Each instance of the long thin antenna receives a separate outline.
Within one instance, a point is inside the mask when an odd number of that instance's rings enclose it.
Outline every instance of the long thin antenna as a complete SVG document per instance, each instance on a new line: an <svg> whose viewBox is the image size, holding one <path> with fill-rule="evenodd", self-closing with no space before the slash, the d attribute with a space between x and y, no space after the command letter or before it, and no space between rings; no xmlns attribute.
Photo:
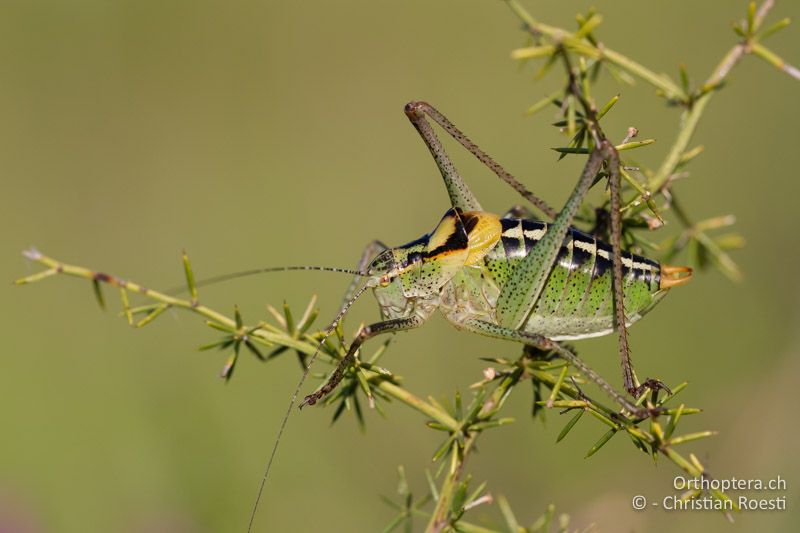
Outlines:
<svg viewBox="0 0 800 533"><path fill-rule="evenodd" d="M267 480L281 439L288 420L291 414L303 384L309 373L310 369L318 355L323 344L335 329L343 317L356 300L360 297L369 286L365 283L354 295L351 299L344 304L335 318L325 331L325 333L307 364L300 379L295 388L286 412L281 423L260 484L256 500L253 507L248 525L247 532L251 532L258 506Z"/></svg>
<svg viewBox="0 0 800 533"><path fill-rule="evenodd" d="M366 273L351 269L321 266L283 266L281 267L268 267L239 271L207 278L197 281L194 286L198 287L205 286L230 280L254 275L264 273L290 271L298 271L302 270L309 271L319 271L341 273L364 277ZM189 289L184 285L180 285L163 292L166 294L178 294Z"/></svg>

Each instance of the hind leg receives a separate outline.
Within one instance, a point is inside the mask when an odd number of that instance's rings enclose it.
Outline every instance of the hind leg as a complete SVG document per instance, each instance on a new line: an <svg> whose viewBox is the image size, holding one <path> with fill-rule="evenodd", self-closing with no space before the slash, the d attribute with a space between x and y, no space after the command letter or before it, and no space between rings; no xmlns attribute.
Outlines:
<svg viewBox="0 0 800 533"><path fill-rule="evenodd" d="M433 106L425 102L416 102L407 103L404 111L425 142L432 154L444 178L453 207L458 207L464 210L481 210L480 205L456 170L443 148L438 138L425 118L428 117L435 122L474 156L500 178L550 218L555 218L557 212L540 198L530 191L501 165L495 161L462 132L449 120Z"/></svg>
<svg viewBox="0 0 800 533"><path fill-rule="evenodd" d="M553 350L562 358L574 366L588 379L596 384L622 407L631 413L638 414L643 414L643 408L636 405L615 389L573 352L562 346L558 343L540 335L508 328L484 321L475 319L471 319L459 325L465 329L485 336L514 341L545 350Z"/></svg>

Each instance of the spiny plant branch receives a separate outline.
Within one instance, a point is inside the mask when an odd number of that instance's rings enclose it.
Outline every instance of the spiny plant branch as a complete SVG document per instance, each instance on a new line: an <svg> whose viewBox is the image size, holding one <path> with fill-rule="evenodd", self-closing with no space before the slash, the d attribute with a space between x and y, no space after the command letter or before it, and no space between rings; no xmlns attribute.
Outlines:
<svg viewBox="0 0 800 533"><path fill-rule="evenodd" d="M571 51L592 59L604 59L649 83L661 91L666 98L679 100L684 96L683 92L668 76L656 73L630 58L603 45L596 45L585 39L602 21L602 16L594 13L579 30L574 33L559 27L554 27L540 22L535 19L515 0L505 0L509 7L525 24L528 30L536 37L541 35L548 37L553 41L549 44L519 49L512 52L512 57L519 59L550 56L555 50L557 46L563 46Z"/></svg>
<svg viewBox="0 0 800 533"><path fill-rule="evenodd" d="M702 85L694 89L690 87L688 75L682 65L680 86L665 74L658 74L635 61L611 49L595 37L594 32L602 22L602 16L592 11L585 15L578 15L578 30L573 32L545 24L535 19L515 0L505 0L510 9L524 24L526 30L534 40L535 45L514 50L511 58L523 60L536 58L545 59L539 74L545 74L559 57L568 64L568 80L565 89L553 93L530 107L529 114L540 111L552 103L560 106L566 120L555 124L573 137L568 146L555 148L562 156L589 152L586 126L590 126L595 138L597 121L591 119L591 110L598 109L589 91L592 80L603 66L616 77L632 83L635 77L650 84L672 105L681 108L681 118L677 135L656 170L641 168L624 161L620 171L625 183L636 195L623 206L623 231L632 246L647 247L648 243L630 230L643 226L653 229L663 224L662 213L672 208L672 185L681 170L702 151L702 147L690 149L689 145L707 105L715 93L722 88L729 74L745 55L755 55L796 79L800 79L800 72L762 44L765 40L790 24L786 18L766 28L764 23L774 4L774 0L766 0L759 6L751 1L746 18L733 26L739 40L723 57ZM741 271L726 251L742 242L741 238L721 242L707 234L700 223L687 227L688 217L679 215L677 220L687 228L686 234L700 252L696 264L701 267L705 265L704 256L710 256L712 264L733 281L742 279ZM646 183L641 183L625 169L634 167L646 177ZM596 115L600 118L618 101L618 96L609 101ZM673 256L675 251L668 243L659 248L665 257ZM655 218L648 220L641 212L648 208ZM583 116L574 108L577 101L584 110ZM579 62L579 68L573 68L571 55ZM660 197L666 201L659 207L655 201ZM617 145L616 150L621 151L623 146ZM630 75L626 79L621 73Z"/></svg>
<svg viewBox="0 0 800 533"><path fill-rule="evenodd" d="M617 433L627 433L638 448L653 454L660 453L693 478L706 473L695 456L685 457L675 450L675 446L713 435L710 431L672 437L681 416L699 413L699 409L685 407L667 408L662 407L684 388L685 384L675 387L674 393L659 400L655 397L649 406L652 417L638 417L611 408L585 395L576 385L582 380L578 374L571 377L573 385L565 383L570 364L554 360L555 354L528 349L518 360L492 359L494 363L507 367L503 371L487 370L486 379L474 385L475 397L466 409L462 408L460 395L456 395L455 408L449 409L433 399L424 400L403 387L400 379L390 372L377 366L374 359L366 363L357 361L340 388L341 392L328 398L326 402L358 402L358 391L368 398L395 399L424 415L432 429L447 432L447 438L434 456L436 460L450 458L441 486L436 492L436 505L431 513L426 532L450 531L457 527L463 531L479 531L480 527L465 522L460 518L475 500L459 500L459 494L466 493L468 482L462 480L465 465L477 439L483 431L511 423L514 419L497 417L518 383L531 380L535 387L543 387L550 391L547 401L537 401L533 409L550 408L587 412L610 428L586 455L592 456ZM324 330L305 334L302 339L296 338L297 327L308 328L303 319L296 325L290 320L281 320L277 326L264 322L251 326L245 325L238 310L230 317L200 304L190 264L185 254L183 259L190 299L175 298L123 278L55 260L35 249L24 253L30 259L48 269L17 280L18 285L33 283L58 274L85 279L91 282L96 297L99 284L106 284L120 289L123 316L129 317L141 313L151 317L153 306L130 307L130 297L137 294L147 300L200 315L214 328L226 333L222 340L203 347L229 348L234 342L232 334L242 342L248 336L275 350L289 349L311 354ZM325 345L324 353L329 364L335 365L344 354L343 346ZM573 417L558 437L560 442L574 426L578 419ZM228 361L222 376L229 378L234 362ZM649 431L639 426L649 420ZM716 493L718 498L728 498L724 493ZM293 316L287 306L286 317ZM307 311L303 316L315 316ZM271 358L260 356L265 362ZM131 323L142 328L141 323Z"/></svg>
<svg viewBox="0 0 800 533"><path fill-rule="evenodd" d="M554 124L571 138L567 145L555 148L560 157L589 154L603 146L607 163L596 179L608 178L626 196L620 205L605 205L587 211L580 221L593 226L597 235L608 235L607 210L622 213L622 237L629 248L652 248L669 259L689 246L698 249L698 261L707 256L718 269L733 280L741 275L726 251L740 245L740 239L728 237L712 238L707 232L731 225L732 216L713 217L695 222L683 208L671 187L703 147L688 148L706 106L744 56L753 54L796 79L800 72L762 44L766 39L789 24L785 19L765 28L766 17L775 2L750 3L746 18L733 28L740 38L701 85L693 90L682 67L679 83L604 45L594 34L603 17L594 12L578 16L578 30L571 31L541 23L524 10L516 0L505 0L511 9L524 23L534 45L511 52L516 60L543 59L542 75L561 59L566 67L566 84L529 108L531 114L555 103L562 118ZM368 357L356 356L338 389L323 401L328 405L337 404L333 420L350 411L361 425L365 424L361 403L365 398L371 408L382 409L382 402L395 400L423 415L429 428L444 433L444 440L433 456L439 466L439 486L429 477L429 495L414 502L401 469L402 504L394 506L400 513L387 530L404 525L410 529L413 518L425 517L427 532L454 532L494 533L498 530L466 522L465 512L494 500L483 484L473 489L465 466L482 432L514 422L501 414L506 401L521 382L531 381L534 391L533 416L555 409L571 416L556 439L561 442L587 413L607 430L585 454L591 457L616 435L625 433L636 447L653 458L664 457L691 477L710 477L695 455L678 453L677 447L715 434L711 430L678 435L676 429L683 416L696 414L701 410L668 403L687 386L684 382L660 399L657 392L639 397L637 405L646 406L648 415L610 407L586 395L580 388L581 378L568 363L557 359L557 354L527 348L518 359L493 358L489 360L500 368L487 368L481 381L473 385L474 397L466 406L457 392L452 404L418 396L406 389L400 378L378 364L386 348L386 342ZM268 362L286 352L295 352L303 368L326 332L311 327L318 315L313 299L298 321L286 304L282 312L269 308L274 320L246 324L236 307L232 317L202 304L188 257L182 256L188 299L94 270L57 261L33 249L24 254L46 270L18 280L18 284L32 283L60 274L89 280L99 304L104 307L102 284L118 288L124 316L132 326L145 327L169 308L182 309L199 316L222 337L200 349L221 349L228 354L221 376L230 380L243 347L261 361ZM599 122L619 102L618 94L600 107L591 91L594 79L602 67L622 81L639 79L653 86L669 104L681 108L681 120L676 137L656 170L640 167L626 157L629 151L653 144L653 139L636 140L637 130L631 127L620 143L610 143ZM661 227L665 212L672 212L685 231L661 244L652 244L636 231ZM346 356L347 348L341 326L321 345L320 360L334 368ZM497 497L508 530L531 532L554 519L552 508L527 529L521 527L504 498ZM713 497L730 502L727 494L712 490ZM613 244L616 259L622 243L617 238ZM130 306L133 298L144 298L144 305ZM425 504L433 502L433 510L424 511ZM545 205L542 210L551 215L555 212ZM562 519L559 530L567 530Z"/></svg>

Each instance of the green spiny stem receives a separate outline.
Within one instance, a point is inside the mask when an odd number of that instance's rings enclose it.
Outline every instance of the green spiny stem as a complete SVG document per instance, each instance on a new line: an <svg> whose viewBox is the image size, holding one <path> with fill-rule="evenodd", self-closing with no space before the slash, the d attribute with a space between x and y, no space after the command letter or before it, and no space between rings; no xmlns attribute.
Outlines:
<svg viewBox="0 0 800 533"><path fill-rule="evenodd" d="M377 388L394 398L402 402L425 415L435 420L448 428L452 431L457 431L459 427L459 423L445 411L434 405L423 400L404 389L388 381L383 380L377 386Z"/></svg>
<svg viewBox="0 0 800 533"><path fill-rule="evenodd" d="M552 371L567 368L559 363L545 369L528 364L531 360L523 358L512 372L502 377L496 388L473 408L474 416L460 423L435 402L427 402L391 381L378 379L374 386L377 390L411 407L454 433L464 432L465 424L488 420L499 412L516 385L527 374L564 397L573 398L574 403L558 400L553 401L553 407L584 408L612 429L623 431L651 445L689 475L697 476L705 474L698 461L685 459L670 444L690 441L711 434L706 432L664 440L662 432L649 432L637 426L643 419L631 419L585 396L579 391L563 382L563 371L556 375ZM205 318L218 329L228 332L237 332L236 320L205 306L148 289L137 283L82 267L63 263L38 252L27 252L28 257L49 269L16 281L17 284L33 283L56 274L61 274L109 284L126 291L137 293L158 303L156 310L171 306L188 310ZM450 466L439 491L439 499L426 531L440 532L451 525L451 504L467 459L480 432L469 431L460 439L454 439ZM316 348L313 335L304 335L309 341L302 341L267 324L260 324L254 329L242 324L240 329L257 338L278 346L284 346L310 354ZM693 409L681 409L682 414L690 414L698 411ZM674 414L675 410L664 410L662 414ZM484 430L495 426L487 425Z"/></svg>
<svg viewBox="0 0 800 533"><path fill-rule="evenodd" d="M655 174L648 182L648 189L655 192L665 185L681 160L697 127L698 122L714 92L722 83L732 69L744 55L754 53L796 78L800 75L797 70L757 42L756 37L751 33L742 42L738 43L725 55L704 84L696 97L685 93L667 75L660 75L618 52L604 46L596 47L576 34L535 20L516 0L505 0L509 7L528 27L532 32L545 35L581 55L596 59L604 59L660 89L668 99L679 101L689 108L682 120L682 126L672 146ZM772 7L774 2L767 0L760 6L754 24L756 30ZM542 56L549 47L545 46L536 47ZM515 51L515 56L525 57L525 50ZM557 53L554 48L551 53Z"/></svg>
<svg viewBox="0 0 800 533"><path fill-rule="evenodd" d="M753 46L754 42L752 36L730 48L726 54L700 89L700 95L690 105L688 111L681 122L682 126L670 150L657 171L648 184L649 190L658 190L665 185L677 167L687 149L701 117L709 101L730 72L746 54L753 53ZM757 21L762 21L774 3L770 0L766 0L758 11Z"/></svg>
<svg viewBox="0 0 800 533"><path fill-rule="evenodd" d="M556 41L562 43L581 54L597 59L602 58L636 76L662 91L667 98L682 100L687 97L679 87L666 75L660 75L622 54L606 47L598 48L574 34L563 29L547 25L536 20L515 0L505 0L508 6L533 32L546 35Z"/></svg>
<svg viewBox="0 0 800 533"><path fill-rule="evenodd" d="M14 284L21 285L35 282L55 274L59 274L86 279L95 282L100 282L141 295L146 298L170 306L187 310L197 314L209 320L209 325L219 325L222 331L237 332L236 321L208 307L192 301L168 295L158 291L147 288L140 284L111 275L79 266L63 263L34 250L25 252L26 257L49 268L44 272L16 280ZM259 328L248 332L253 336L272 344L277 344L289 347L310 355L314 352L316 345Z"/></svg>
<svg viewBox="0 0 800 533"><path fill-rule="evenodd" d="M483 420L487 420L499 412L508 398L515 385L517 384L523 375L523 368L518 368L508 376L505 376L489 397L484 400L480 408L477 412L477 416Z"/></svg>
<svg viewBox="0 0 800 533"><path fill-rule="evenodd" d="M582 402L584 409L597 416L602 421L613 428L625 431L631 435L644 441L655 448L677 466L692 477L697 477L705 474L704 469L698 467L697 461L693 462L685 458L672 447L672 442L663 440L652 433L637 426L642 420L624 417L584 395L570 386L563 384L559 390L561 394ZM528 370L530 374L537 380L543 383L552 390L558 384L558 377L549 372L537 370ZM676 444L694 439L701 438L701 434L691 434L680 439L672 439ZM683 414L688 414L691 410L683 409ZM709 432L703 432L702 437L709 436ZM580 408L576 404L575 408ZM668 414L665 410L664 414Z"/></svg>
<svg viewBox="0 0 800 533"><path fill-rule="evenodd" d="M716 262L720 270L730 279L734 281L742 281L743 275L738 266L730 257L704 230L692 221L676 197L673 194L672 203L672 209L683 226L687 229L688 235L695 239L698 243L702 245L709 254L712 260Z"/></svg>
<svg viewBox="0 0 800 533"><path fill-rule="evenodd" d="M454 441L453 445L454 449L451 455L451 462L450 467L439 491L439 499L428 524L426 528L426 533L439 533L450 525L450 509L452 500L457 486L464 468L465 463L477 437L478 433L470 433L464 440L463 445L459 446L458 442Z"/></svg>
<svg viewBox="0 0 800 533"><path fill-rule="evenodd" d="M610 436L621 430L649 445L693 477L708 475L695 456L687 458L675 451L674 446L709 436L713 432L700 432L671 437L679 416L696 413L698 409L661 409L648 418L625 416L585 396L580 390L565 383L567 365L551 365L544 368L531 366L523 359L501 378L491 394L484 395L488 382L483 383L469 415L462 420L457 420L436 402L423 400L389 379L384 379L388 374L363 363L357 371L364 392L369 398L371 390L384 393L378 397L391 397L421 413L452 434L452 450L449 467L438 493L438 501L426 531L438 532L450 528L477 533L485 533L491 530L465 523L452 514L453 498L460 485L465 463L481 430L499 425L506 419L490 420L499 412L519 381L529 377L553 391L548 400L538 403L552 407L585 410L610 429ZM681 89L667 76L658 74L627 57L596 42L590 34L602 19L595 14L575 33L537 22L514 0L505 0L513 12L525 22L532 33L549 37L553 43L516 51L518 58L563 55L570 74L565 123L572 134L578 125L590 128L596 143L605 137L597 122L607 109L597 113L589 93L586 58L614 65L654 86L669 99L684 106L680 131L659 168L644 187L625 173L623 177L645 199L664 190L677 169L687 158L687 148L708 102L743 55L754 54L797 78L799 73L759 42L758 31L773 2L766 0L741 34L743 39L729 51L699 90L690 94L688 87ZM304 328L295 325L287 307L283 319L287 332L265 323L249 328L237 320L199 304L194 277L184 255L186 274L192 300L181 299L119 278L81 267L61 263L32 250L27 256L48 268L44 271L19 280L17 284L32 283L60 273L89 280L97 288L101 282L119 288L125 316L130 324L134 314L147 313L136 325L141 327L170 307L186 309L205 318L209 325L228 334L226 338L237 345L250 339L266 345L291 348L306 356L315 352L321 333L307 334ZM675 203L673 207L684 224L694 231L691 235L713 253L712 245L717 246ZM131 308L128 301L128 292L139 294L157 303L150 306ZM330 339L323 351L335 364L341 351ZM568 52L580 55L580 73L570 66ZM565 151L571 153L583 153L592 150L576 144ZM640 141L617 146L617 150L639 146L646 142ZM666 431L662 429L661 420L662 415L670 415ZM542 105L548 105L561 91L545 98ZM576 101L585 109L584 117L576 109ZM649 430L638 426L649 420ZM714 493L716 497L727 498L724 494ZM365 370L375 373L366 378ZM299 323L306 324L306 316Z"/></svg>
<svg viewBox="0 0 800 533"><path fill-rule="evenodd" d="M21 285L35 282L56 274L61 274L85 279L93 281L97 280L122 289L139 294L154 301L162 303L155 309L164 309L166 305L188 310L210 320L212 324L219 326L222 331L232 332L237 330L236 321L208 307L146 288L140 284L79 266L63 263L38 252L31 251L26 254L30 259L47 267L48 270L17 280L14 284ZM406 390L386 380L382 380L375 386L380 390L440 423L454 431L458 430L460 424L444 410L417 397ZM259 324L258 328L249 328L243 325L240 329L247 330L250 335L266 341L272 345L285 346L309 355L314 353L317 345L313 342L301 341L266 324ZM313 335L307 337L313 340ZM147 317L153 317L152 313Z"/></svg>
<svg viewBox="0 0 800 533"><path fill-rule="evenodd" d="M138 293L145 297L172 306L187 309L217 323L234 330L236 326L235 321L202 305L194 304L190 301L170 296L143 286L137 283L129 281L107 274L82 267L60 262L34 250L30 250L25 253L26 257L51 269L58 273L104 283L118 288L122 288L134 293ZM33 276L14 281L17 286L39 280Z"/></svg>
<svg viewBox="0 0 800 533"><path fill-rule="evenodd" d="M648 189L653 190L658 190L665 185L680 162L682 157L686 150L696 129L698 122L704 111L714 92L708 92L696 99L691 108L686 113L682 121L682 126L676 138L667 154L656 173L648 182Z"/></svg>
<svg viewBox="0 0 800 533"><path fill-rule="evenodd" d="M466 522L459 520L458 525L458 533L498 533L498 531L494 529L490 529Z"/></svg>

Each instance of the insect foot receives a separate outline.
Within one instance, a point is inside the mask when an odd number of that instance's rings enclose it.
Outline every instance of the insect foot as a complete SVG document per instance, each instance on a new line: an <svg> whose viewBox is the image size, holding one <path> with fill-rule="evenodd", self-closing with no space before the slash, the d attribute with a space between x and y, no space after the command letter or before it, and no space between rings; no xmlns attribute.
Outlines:
<svg viewBox="0 0 800 533"><path fill-rule="evenodd" d="M305 406L309 405L313 406L319 400L321 396L318 391L318 393L313 394L306 396L303 400L299 405L299 409L303 409Z"/></svg>
<svg viewBox="0 0 800 533"><path fill-rule="evenodd" d="M661 381L653 378L648 378L638 386L628 392L638 399L642 394L648 390L650 390L657 393L658 391L663 390L668 394L672 394L672 392L668 386Z"/></svg>
<svg viewBox="0 0 800 533"><path fill-rule="evenodd" d="M324 386L317 391L309 395L307 395L299 405L300 410L307 405L313 406L320 400L329 394L335 387L329 384L325 384Z"/></svg>
<svg viewBox="0 0 800 533"><path fill-rule="evenodd" d="M354 363L354 354L362 342L363 332L354 342L348 353L340 362L325 384L320 389L304 398L298 407L301 409L307 405L314 405L320 400L324 398L334 390L341 381L347 368Z"/></svg>

